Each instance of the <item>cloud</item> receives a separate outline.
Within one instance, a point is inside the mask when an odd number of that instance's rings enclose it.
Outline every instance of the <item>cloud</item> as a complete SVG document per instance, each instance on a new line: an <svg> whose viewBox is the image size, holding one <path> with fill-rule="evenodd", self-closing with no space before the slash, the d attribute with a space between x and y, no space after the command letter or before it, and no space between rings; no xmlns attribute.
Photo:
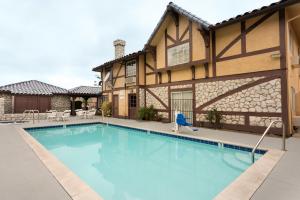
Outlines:
<svg viewBox="0 0 300 200"><path fill-rule="evenodd" d="M33 79L48 82L63 87L69 88L81 85L92 85L96 79L95 73L90 70L96 66L113 58L114 52L112 43L114 39L121 38L127 40L126 52L128 53L142 49L147 40L163 13L169 1L163 0L141 1L135 0L121 1L113 0L109 1L97 0L53 0L49 1L31 0L0 0L0 85ZM175 3L209 22L214 23L273 2L272 0L243 0L242 4L240 0L200 0L174 0Z"/></svg>

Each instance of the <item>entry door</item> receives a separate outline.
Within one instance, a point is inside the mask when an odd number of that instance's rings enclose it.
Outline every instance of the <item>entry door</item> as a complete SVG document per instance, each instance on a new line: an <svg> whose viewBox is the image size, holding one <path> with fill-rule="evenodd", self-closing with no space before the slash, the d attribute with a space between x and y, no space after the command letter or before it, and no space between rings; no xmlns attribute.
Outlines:
<svg viewBox="0 0 300 200"><path fill-rule="evenodd" d="M137 111L137 99L136 94L129 94L128 97L128 105L129 103L128 108L129 108L128 112L128 115L129 119L136 119Z"/></svg>
<svg viewBox="0 0 300 200"><path fill-rule="evenodd" d="M192 91L181 91L177 92L172 92L171 95L171 118L173 123L175 120L175 112L176 110L184 114L187 119L187 120L189 123L193 123L193 95Z"/></svg>
<svg viewBox="0 0 300 200"><path fill-rule="evenodd" d="M118 95L113 95L113 117L118 117L119 115L119 99Z"/></svg>

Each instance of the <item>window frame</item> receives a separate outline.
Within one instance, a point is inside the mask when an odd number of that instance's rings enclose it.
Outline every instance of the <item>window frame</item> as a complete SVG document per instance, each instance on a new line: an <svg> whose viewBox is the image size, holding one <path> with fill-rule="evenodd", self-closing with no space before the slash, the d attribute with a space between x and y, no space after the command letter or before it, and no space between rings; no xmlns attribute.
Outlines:
<svg viewBox="0 0 300 200"><path fill-rule="evenodd" d="M125 75L126 79L128 77L135 77L137 74L137 60L135 59L127 61L126 60L125 67ZM134 63L135 65L135 74L133 75L128 75L128 71L127 70L129 65L127 64L129 63Z"/></svg>

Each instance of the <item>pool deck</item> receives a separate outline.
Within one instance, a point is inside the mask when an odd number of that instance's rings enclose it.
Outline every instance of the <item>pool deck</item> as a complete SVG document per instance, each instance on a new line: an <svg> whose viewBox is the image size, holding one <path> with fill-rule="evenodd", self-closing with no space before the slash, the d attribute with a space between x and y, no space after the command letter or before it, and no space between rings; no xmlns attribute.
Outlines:
<svg viewBox="0 0 300 200"><path fill-rule="evenodd" d="M63 123L54 122L41 121L35 124L30 123L18 125L0 125L0 147L1 163L5 164L0 166L0 190L1 198L6 199L71 199L70 195L61 186L19 134L17 130L19 128L55 125ZM287 140L287 150L281 159L258 190L254 194L251 199L300 199L300 155L300 138L292 137ZM184 134L203 137L209 139L227 141L235 143L254 146L258 140L260 136L256 135L229 131L208 129L200 128L198 132L181 132ZM161 123L157 122L143 122L132 120L114 119L106 119L109 123L113 123L140 128L159 131L165 131L170 132L172 124ZM273 137L266 137L260 147L266 148L281 149L281 139ZM93 122L101 121L101 119L83 120L74 118L70 121L63 124Z"/></svg>

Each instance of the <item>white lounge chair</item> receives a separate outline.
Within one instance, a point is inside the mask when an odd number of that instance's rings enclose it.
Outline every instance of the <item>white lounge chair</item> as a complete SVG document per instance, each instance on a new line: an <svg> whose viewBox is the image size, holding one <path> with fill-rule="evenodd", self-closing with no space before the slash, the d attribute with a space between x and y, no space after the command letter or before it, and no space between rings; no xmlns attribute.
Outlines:
<svg viewBox="0 0 300 200"><path fill-rule="evenodd" d="M92 109L94 110L91 110L87 111L86 116L86 118L88 118L92 119L95 115L96 110Z"/></svg>
<svg viewBox="0 0 300 200"><path fill-rule="evenodd" d="M55 111L53 112L48 112L47 115L47 120L56 120L57 116L57 112Z"/></svg>
<svg viewBox="0 0 300 200"><path fill-rule="evenodd" d="M66 121L70 119L70 115L71 111L69 110L65 110L67 111L64 111L62 116L61 117L62 121Z"/></svg>
<svg viewBox="0 0 300 200"><path fill-rule="evenodd" d="M76 110L75 113L76 111L76 116L77 116L83 119L84 117L85 119L85 112L84 111L80 109L81 110Z"/></svg>

